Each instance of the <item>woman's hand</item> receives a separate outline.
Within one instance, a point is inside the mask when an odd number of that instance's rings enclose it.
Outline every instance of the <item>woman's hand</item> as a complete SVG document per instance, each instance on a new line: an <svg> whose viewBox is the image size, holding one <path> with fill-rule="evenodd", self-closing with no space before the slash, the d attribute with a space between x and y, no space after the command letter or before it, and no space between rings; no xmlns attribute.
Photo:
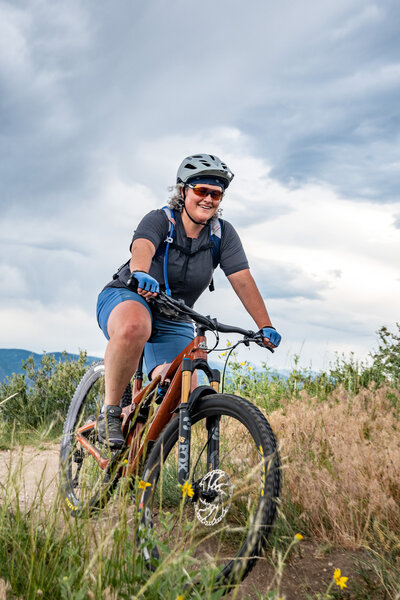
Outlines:
<svg viewBox="0 0 400 600"><path fill-rule="evenodd" d="M278 347L281 341L281 336L273 327L269 326L265 327L264 327L259 331L261 331L264 338L264 344L269 347L274 348Z"/></svg>
<svg viewBox="0 0 400 600"><path fill-rule="evenodd" d="M137 282L137 293L143 296L146 300L157 295L159 291L159 284L154 278L144 271L133 271L130 278L127 283L128 287L129 287L133 277Z"/></svg>

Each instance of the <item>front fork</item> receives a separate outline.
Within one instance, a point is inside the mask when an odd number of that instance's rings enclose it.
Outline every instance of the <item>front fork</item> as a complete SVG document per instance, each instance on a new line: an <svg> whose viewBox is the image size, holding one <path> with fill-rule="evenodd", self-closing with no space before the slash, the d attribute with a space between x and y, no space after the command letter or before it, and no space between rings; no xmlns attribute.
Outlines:
<svg viewBox="0 0 400 600"><path fill-rule="evenodd" d="M193 367L193 360L184 357L182 365L182 374L181 403L179 409L179 427L178 450L178 483L187 495L192 496L189 483L190 467L191 420L188 402L190 396ZM207 463L209 471L219 468L219 421L220 417L207 417L206 424L208 434L207 453ZM219 378L215 377L211 385L217 392L219 388Z"/></svg>

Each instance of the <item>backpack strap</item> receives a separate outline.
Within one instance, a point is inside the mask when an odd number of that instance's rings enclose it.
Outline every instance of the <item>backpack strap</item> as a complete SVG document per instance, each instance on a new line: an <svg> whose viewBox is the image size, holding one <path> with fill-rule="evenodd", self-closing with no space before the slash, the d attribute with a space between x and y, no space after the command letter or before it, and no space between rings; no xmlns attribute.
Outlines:
<svg viewBox="0 0 400 600"><path fill-rule="evenodd" d="M165 248L164 253L163 272L166 291L167 296L171 296L171 292L168 281L167 266L169 248L171 244L189 257L193 253L188 251L174 242L176 223L174 210L165 205L162 209L165 212L169 222L169 227L166 239L164 241L163 247ZM204 250L210 248L213 262L213 268L215 269L218 265L220 261L220 252L223 224L221 219L213 219L209 226L209 244L195 251ZM214 291L215 287L212 279L209 286L210 291ZM162 254L162 248L157 250L156 254ZM185 268L182 277L186 272ZM187 259L185 265L187 269Z"/></svg>
<svg viewBox="0 0 400 600"><path fill-rule="evenodd" d="M173 210L166 206L162 207L163 211L164 210L169 221L169 227L166 239L165 240L165 247L163 269L165 286L167 295L171 297L171 292L168 281L167 268L168 254L170 245L174 240L175 228L176 224L174 212Z"/></svg>
<svg viewBox="0 0 400 600"><path fill-rule="evenodd" d="M217 267L220 261L221 242L223 225L221 219L213 219L210 224L209 229L209 233L210 241L214 243L211 249L213 260L213 265L214 269Z"/></svg>
<svg viewBox="0 0 400 600"><path fill-rule="evenodd" d="M221 243L222 233L223 227L223 223L221 219L213 219L210 224L209 231L210 239L213 244L211 250L213 262L213 268L215 269L218 265L220 261ZM215 291L214 281L212 277L209 287L210 292Z"/></svg>

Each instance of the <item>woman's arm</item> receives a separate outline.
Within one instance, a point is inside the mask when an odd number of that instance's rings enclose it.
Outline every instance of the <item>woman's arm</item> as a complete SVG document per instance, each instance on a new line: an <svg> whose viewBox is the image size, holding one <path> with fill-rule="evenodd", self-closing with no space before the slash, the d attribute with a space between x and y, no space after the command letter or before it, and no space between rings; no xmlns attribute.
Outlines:
<svg viewBox="0 0 400 600"><path fill-rule="evenodd" d="M248 312L255 322L259 329L266 327L273 327L263 299L251 274L249 269L244 269L228 276L228 278L235 292ZM268 338L264 338L265 344L271 347L275 347L275 345L270 342Z"/></svg>
<svg viewBox="0 0 400 600"><path fill-rule="evenodd" d="M154 254L156 250L154 244L150 241L143 238L135 240L132 244L131 249L132 257L130 261L130 272L139 272L148 274ZM141 280L144 287L149 280L152 285L157 286L157 292L158 290L158 284L153 278L148 275L141 275L141 279L139 281L139 286ZM157 293L153 293L142 288L143 287L138 287L138 293L148 299L157 295Z"/></svg>
<svg viewBox="0 0 400 600"><path fill-rule="evenodd" d="M130 261L130 268L131 272L135 270L136 271L142 271L148 273L151 265L152 260L156 250L154 244L150 241L146 239L136 239L132 244L131 249L132 257Z"/></svg>

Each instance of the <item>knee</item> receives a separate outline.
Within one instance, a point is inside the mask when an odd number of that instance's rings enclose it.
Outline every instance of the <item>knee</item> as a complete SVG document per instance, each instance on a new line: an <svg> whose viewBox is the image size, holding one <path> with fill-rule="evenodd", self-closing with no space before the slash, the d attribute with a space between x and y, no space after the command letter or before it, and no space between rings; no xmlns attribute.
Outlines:
<svg viewBox="0 0 400 600"><path fill-rule="evenodd" d="M129 321L123 324L120 329L119 336L129 342L135 340L140 341L144 343L148 340L151 334L151 324L145 321L138 320L134 321Z"/></svg>
<svg viewBox="0 0 400 600"><path fill-rule="evenodd" d="M117 338L121 341L126 343L139 342L143 344L148 340L151 334L151 323L139 319L134 320L126 320L118 325L120 326L114 329L110 338Z"/></svg>

